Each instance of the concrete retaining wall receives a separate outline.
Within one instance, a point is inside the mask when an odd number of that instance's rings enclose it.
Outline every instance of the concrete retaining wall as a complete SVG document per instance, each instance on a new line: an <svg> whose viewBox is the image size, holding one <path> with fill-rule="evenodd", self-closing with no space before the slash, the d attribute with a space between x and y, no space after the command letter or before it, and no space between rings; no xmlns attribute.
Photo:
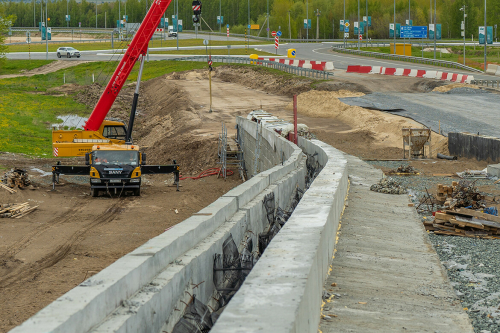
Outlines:
<svg viewBox="0 0 500 333"><path fill-rule="evenodd" d="M336 233L348 186L347 162L342 153L320 141L314 140L310 141L299 138L299 145L307 154L317 154L318 161L324 167L305 194L287 223L275 237L218 320L211 333L260 332L276 333L285 332L301 333L318 331L323 281L327 275L336 241Z"/></svg>
<svg viewBox="0 0 500 333"><path fill-rule="evenodd" d="M480 161L483 160L491 162L500 162L500 139L496 137L486 136L467 133L448 133L448 146L450 154L459 157L474 158Z"/></svg>
<svg viewBox="0 0 500 333"><path fill-rule="evenodd" d="M266 228L267 218L261 201L267 193L274 192L277 206L286 209L292 195L297 186L303 189L306 171L305 156L299 148L267 128L261 130L262 141L260 166L264 171L229 192L196 214L154 238L62 296L11 332L160 332L165 326L172 325L182 312L174 309L184 309L182 302L186 296L186 291L196 294L198 299L207 305L214 293L213 276L213 259L215 253L222 253L222 243L230 234L238 246L249 237L253 239L254 248L258 245L257 235ZM253 137L255 143L256 124L239 117L238 122L248 141Z"/></svg>

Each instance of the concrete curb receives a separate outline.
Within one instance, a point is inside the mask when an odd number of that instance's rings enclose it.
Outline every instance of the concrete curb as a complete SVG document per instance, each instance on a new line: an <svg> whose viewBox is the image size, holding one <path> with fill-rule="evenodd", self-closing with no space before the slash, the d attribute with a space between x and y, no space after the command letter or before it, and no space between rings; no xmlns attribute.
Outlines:
<svg viewBox="0 0 500 333"><path fill-rule="evenodd" d="M320 311L323 282L327 275L336 241L336 233L347 190L347 162L342 153L318 140L309 141L299 137L299 146L308 154L317 154L318 162L323 165L323 169L307 191L290 218L283 228L272 241L237 293L233 298L210 333L259 332L317 332L320 318Z"/></svg>

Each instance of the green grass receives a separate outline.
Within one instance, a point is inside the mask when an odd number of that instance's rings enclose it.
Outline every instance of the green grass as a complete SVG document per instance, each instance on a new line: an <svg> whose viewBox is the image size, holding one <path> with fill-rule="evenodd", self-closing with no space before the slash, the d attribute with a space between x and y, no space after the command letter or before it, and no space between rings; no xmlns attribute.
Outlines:
<svg viewBox="0 0 500 333"><path fill-rule="evenodd" d="M48 60L33 60L29 61L23 60L18 60L6 59L3 65L0 69L0 75L13 74L20 74L25 71L29 71L36 68L46 65L54 61L51 60L47 61Z"/></svg>
<svg viewBox="0 0 500 333"><path fill-rule="evenodd" d="M474 68L481 69L482 64L484 64L484 45L478 46L466 46L466 65ZM451 46L446 48L452 51L452 53L442 53L438 50L443 47L438 46L436 52L436 59L439 59L463 63L462 53L463 55L463 46ZM500 47L487 47L487 59L488 63L500 63ZM412 56L434 59L434 54L433 50L429 52L422 52L422 47L412 47ZM390 47L369 47L367 48L362 48L363 51L369 51L383 53L390 53Z"/></svg>
<svg viewBox="0 0 500 333"><path fill-rule="evenodd" d="M229 52L230 55L245 55L256 54L260 56L273 56L276 54L263 51L258 51L254 49L249 49L247 52L244 48L242 49L230 49ZM150 54L172 54L193 55L206 55L206 50L175 50L173 51L151 51ZM213 49L208 52L212 55L228 55L228 49Z"/></svg>
<svg viewBox="0 0 500 333"><path fill-rule="evenodd" d="M21 77L6 79L0 79L0 133L0 151L5 152L22 153L33 156L44 157L50 157L52 153L50 124L60 122L55 118L60 115L73 114L88 116L92 110L85 105L75 102L71 96L53 96L45 93L51 88L61 86L63 82L63 75L66 74L66 82L83 85L91 84L91 75L101 73L103 81L106 77L106 84L109 76L115 70L117 63L99 62L91 62L44 75L37 75L29 77ZM143 74L143 80L149 80L168 73L195 69L208 68L203 62L153 61L145 64ZM139 63L137 63L126 81L131 83L137 79ZM21 62L15 66L22 66ZM222 65L215 63L215 67Z"/></svg>
<svg viewBox="0 0 500 333"><path fill-rule="evenodd" d="M64 42L58 43L49 43L48 48L49 52L56 52L59 47L66 47L71 46L81 51L104 50L112 49L111 42L96 42L89 42L81 43L77 42L71 43ZM7 52L46 52L46 44L32 44L29 46L26 44L18 45L9 45ZM174 39L161 41L157 40L149 42L149 47L176 47L178 42ZM203 39L185 39L179 40L179 47L198 46L203 46ZM209 42L209 45L215 46L234 45L244 45L245 41L231 41L215 40ZM114 49L120 49L127 46L131 41L127 41L121 42L117 40L114 43ZM272 44L270 43L262 42L250 42L250 45L257 45ZM79 40L76 37L75 40Z"/></svg>

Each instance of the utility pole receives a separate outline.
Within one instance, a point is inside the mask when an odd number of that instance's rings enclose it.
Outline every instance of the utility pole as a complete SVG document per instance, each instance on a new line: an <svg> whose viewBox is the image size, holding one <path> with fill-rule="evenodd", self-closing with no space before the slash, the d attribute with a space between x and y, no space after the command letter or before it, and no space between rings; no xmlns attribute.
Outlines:
<svg viewBox="0 0 500 333"><path fill-rule="evenodd" d="M96 9L95 7L96 19L96 30L97 28L97 0L96 0L95 5Z"/></svg>
<svg viewBox="0 0 500 333"><path fill-rule="evenodd" d="M344 49L346 48L346 44L345 35L346 35L345 28L346 27L345 22L346 22L345 19L345 1L347 0L344 0L344 11L343 15L344 29L344 37L343 35L344 43Z"/></svg>
<svg viewBox="0 0 500 333"><path fill-rule="evenodd" d="M436 0L433 1L435 1L434 6L434 39L434 59L436 59L436 46L437 32L436 17L437 9Z"/></svg>
<svg viewBox="0 0 500 333"><path fill-rule="evenodd" d="M361 27L360 20L360 0L358 0L358 35L362 34L361 33L360 28ZM356 37L358 41L358 50L360 50L360 43L359 36L356 36Z"/></svg>
<svg viewBox="0 0 500 333"><path fill-rule="evenodd" d="M466 57L465 40L465 24L466 12L466 8L465 3L460 9L462 12L463 10L463 20L462 24L461 29L463 36L463 63L465 66L466 62Z"/></svg>
<svg viewBox="0 0 500 333"><path fill-rule="evenodd" d="M118 1L119 5L119 14L118 19L119 17L118 24L119 22L118 26L119 38L121 34L121 0Z"/></svg>
<svg viewBox="0 0 500 333"><path fill-rule="evenodd" d="M290 16L291 12L289 9L288 13L289 19L289 34L290 44L291 42L291 20Z"/></svg>
<svg viewBox="0 0 500 333"><path fill-rule="evenodd" d="M179 0L177 0L176 17L176 34L177 46L177 50L179 50L179 35L178 26L179 28L178 19L178 14Z"/></svg>
<svg viewBox="0 0 500 333"><path fill-rule="evenodd" d="M394 1L394 21L393 34L394 40L393 49L393 53L396 54L396 5L395 0Z"/></svg>
<svg viewBox="0 0 500 333"><path fill-rule="evenodd" d="M306 0L306 40L308 40L308 33L309 27L308 12L308 0Z"/></svg>
<svg viewBox="0 0 500 333"><path fill-rule="evenodd" d="M484 0L484 71L486 74L487 66L487 23L486 0Z"/></svg>
<svg viewBox="0 0 500 333"><path fill-rule="evenodd" d="M46 48L46 60L48 60L48 1L46 1L46 13L45 17L46 21L45 26L45 30Z"/></svg>
<svg viewBox="0 0 500 333"><path fill-rule="evenodd" d="M222 32L221 27L222 22L221 7L221 0L220 0L219 15L219 27L220 33Z"/></svg>
<svg viewBox="0 0 500 333"><path fill-rule="evenodd" d="M36 27L36 19L35 15L36 11L36 2L37 1L33 0L34 8L34 13L33 11L34 17L34 27Z"/></svg>
<svg viewBox="0 0 500 333"><path fill-rule="evenodd" d="M252 25L251 24L250 19L250 0L248 0L248 26ZM250 29L250 27L246 27L249 29ZM249 33L250 35L250 30Z"/></svg>
<svg viewBox="0 0 500 333"><path fill-rule="evenodd" d="M368 0L365 1L366 5L366 15L367 19L366 24L366 38L368 44L368 27L369 29L368 24Z"/></svg>
<svg viewBox="0 0 500 333"><path fill-rule="evenodd" d="M267 38L269 38L269 30L270 32L269 25L269 0L267 0ZM289 15L289 27L290 25L290 11L288 11ZM290 38L291 40L291 37Z"/></svg>
<svg viewBox="0 0 500 333"><path fill-rule="evenodd" d="M317 24L316 39L319 40L319 18L321 13L318 8L315 12L317 17Z"/></svg>
<svg viewBox="0 0 500 333"><path fill-rule="evenodd" d="M411 0L409 0L409 22L408 22L410 26L411 14Z"/></svg>

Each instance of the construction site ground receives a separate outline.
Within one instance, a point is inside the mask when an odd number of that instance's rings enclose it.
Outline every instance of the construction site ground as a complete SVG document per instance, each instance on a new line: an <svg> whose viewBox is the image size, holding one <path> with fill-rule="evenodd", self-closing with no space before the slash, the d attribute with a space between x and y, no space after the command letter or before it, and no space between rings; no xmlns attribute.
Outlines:
<svg viewBox="0 0 500 333"><path fill-rule="evenodd" d="M8 153L0 153L0 170L20 167L27 168L38 190L19 190L14 195L0 189L0 203L27 202L40 208L21 219L0 219L0 306L0 332L5 332L22 322L72 288L140 245L214 201L225 192L241 183L236 174L224 181L213 176L196 180L182 180L180 193L167 185L172 183L172 176L147 176L141 197L126 196L119 198L104 197L90 198L88 180L84 177L62 177L63 186L58 186L55 192L50 191L50 176L30 169L35 168L48 172L55 159L35 159ZM308 78L277 74L258 68L252 69L240 66L220 66L212 74L212 112L210 112L208 73L203 70L169 74L142 83L134 137L148 155L148 164L168 164L174 159L180 164L183 175L196 175L206 169L217 166L217 139L222 123L226 123L230 136L235 133L235 116L246 116L251 110L263 109L285 119L292 119L291 103L293 94L298 94L299 122L306 124L319 139L347 153L364 159L391 160L402 158L401 127L421 126L412 120L383 112L348 106L338 101L339 97L356 96L382 89L378 79L364 81L358 77L341 75L330 81L314 81ZM484 169L488 163L472 160L444 161L435 159L436 152L447 153L447 142L445 137L432 133L433 150L431 160L408 162L426 175L452 173L469 169ZM445 83L439 81L400 77L384 80L383 89L387 91L429 91ZM53 89L93 108L103 88L97 84L85 87L69 84ZM134 88L131 83L123 89L109 115L127 120ZM83 163L82 159L70 159L64 163Z"/></svg>

